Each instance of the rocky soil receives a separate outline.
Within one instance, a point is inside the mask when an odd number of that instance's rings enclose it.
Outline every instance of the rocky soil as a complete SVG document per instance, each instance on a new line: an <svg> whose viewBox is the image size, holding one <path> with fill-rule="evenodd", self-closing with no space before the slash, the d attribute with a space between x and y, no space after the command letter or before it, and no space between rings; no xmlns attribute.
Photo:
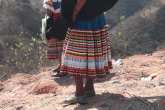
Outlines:
<svg viewBox="0 0 165 110"><path fill-rule="evenodd" d="M113 70L111 70L111 74L106 77L107 78L101 79L95 79L95 88L97 95L94 97L88 99L89 104L85 105L73 104L75 105L65 105L60 102L65 98L74 95L75 90L75 86L73 78L69 77L55 78L50 76L50 70L41 73L37 75L32 75L21 73L16 74L11 78L4 82L0 82L0 110L165 110L165 51L159 51L154 53L145 55L137 55L124 59L123 60L123 64L118 66L114 66ZM154 76L147 79L146 78L152 75Z"/></svg>

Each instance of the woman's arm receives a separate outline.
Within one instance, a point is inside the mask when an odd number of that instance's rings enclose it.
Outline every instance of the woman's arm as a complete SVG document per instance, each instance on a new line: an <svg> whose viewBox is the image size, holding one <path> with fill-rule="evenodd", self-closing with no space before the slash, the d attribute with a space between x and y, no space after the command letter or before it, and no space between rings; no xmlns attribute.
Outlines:
<svg viewBox="0 0 165 110"><path fill-rule="evenodd" d="M85 4L86 0L78 0L77 4L76 4L74 12L77 11L78 13L84 4Z"/></svg>
<svg viewBox="0 0 165 110"><path fill-rule="evenodd" d="M52 11L47 8L47 14L50 18L52 14Z"/></svg>
<svg viewBox="0 0 165 110"><path fill-rule="evenodd" d="M78 1L74 9L73 16L73 23L75 21L77 13L78 13L83 6L87 0L78 0Z"/></svg>

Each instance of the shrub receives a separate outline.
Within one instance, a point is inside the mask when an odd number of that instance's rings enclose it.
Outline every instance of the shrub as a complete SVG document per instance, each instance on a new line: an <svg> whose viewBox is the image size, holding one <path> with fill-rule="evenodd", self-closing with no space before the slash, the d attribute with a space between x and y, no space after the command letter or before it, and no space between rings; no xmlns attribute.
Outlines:
<svg viewBox="0 0 165 110"><path fill-rule="evenodd" d="M16 48L16 45L14 44L19 44L20 43L18 37L8 36L4 38L3 41L5 43L6 47L11 47Z"/></svg>
<svg viewBox="0 0 165 110"><path fill-rule="evenodd" d="M1 64L3 57L4 59L4 54L3 53L4 49L1 42L0 43L0 64Z"/></svg>

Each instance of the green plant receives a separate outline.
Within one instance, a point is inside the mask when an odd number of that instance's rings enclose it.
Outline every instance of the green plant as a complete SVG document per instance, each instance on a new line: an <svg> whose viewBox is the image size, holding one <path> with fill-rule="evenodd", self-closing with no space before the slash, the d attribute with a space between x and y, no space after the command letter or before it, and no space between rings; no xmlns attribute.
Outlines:
<svg viewBox="0 0 165 110"><path fill-rule="evenodd" d="M11 47L9 46L16 48L16 45L14 44L19 44L20 42L18 38L19 37L8 36L4 38L3 41L6 45L6 47Z"/></svg>

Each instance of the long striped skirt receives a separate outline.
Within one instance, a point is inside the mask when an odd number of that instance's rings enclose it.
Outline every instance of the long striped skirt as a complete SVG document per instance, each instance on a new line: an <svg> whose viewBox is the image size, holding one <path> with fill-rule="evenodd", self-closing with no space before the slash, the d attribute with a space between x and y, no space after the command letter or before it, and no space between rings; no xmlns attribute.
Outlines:
<svg viewBox="0 0 165 110"><path fill-rule="evenodd" d="M71 29L72 28L68 28L68 29L64 43L62 57L62 62L60 74L64 75L68 74L67 75L76 77L89 78L101 78L106 77L106 75L110 73L110 69L112 68L111 55L109 38L107 35L107 27L105 27L105 20L104 15L101 15L90 21L78 21L78 19L75 23L75 27Z"/></svg>
<svg viewBox="0 0 165 110"><path fill-rule="evenodd" d="M48 45L46 57L47 60L52 60L61 59L62 50L63 48L63 44L64 40L60 40L53 38L51 38L48 43Z"/></svg>

